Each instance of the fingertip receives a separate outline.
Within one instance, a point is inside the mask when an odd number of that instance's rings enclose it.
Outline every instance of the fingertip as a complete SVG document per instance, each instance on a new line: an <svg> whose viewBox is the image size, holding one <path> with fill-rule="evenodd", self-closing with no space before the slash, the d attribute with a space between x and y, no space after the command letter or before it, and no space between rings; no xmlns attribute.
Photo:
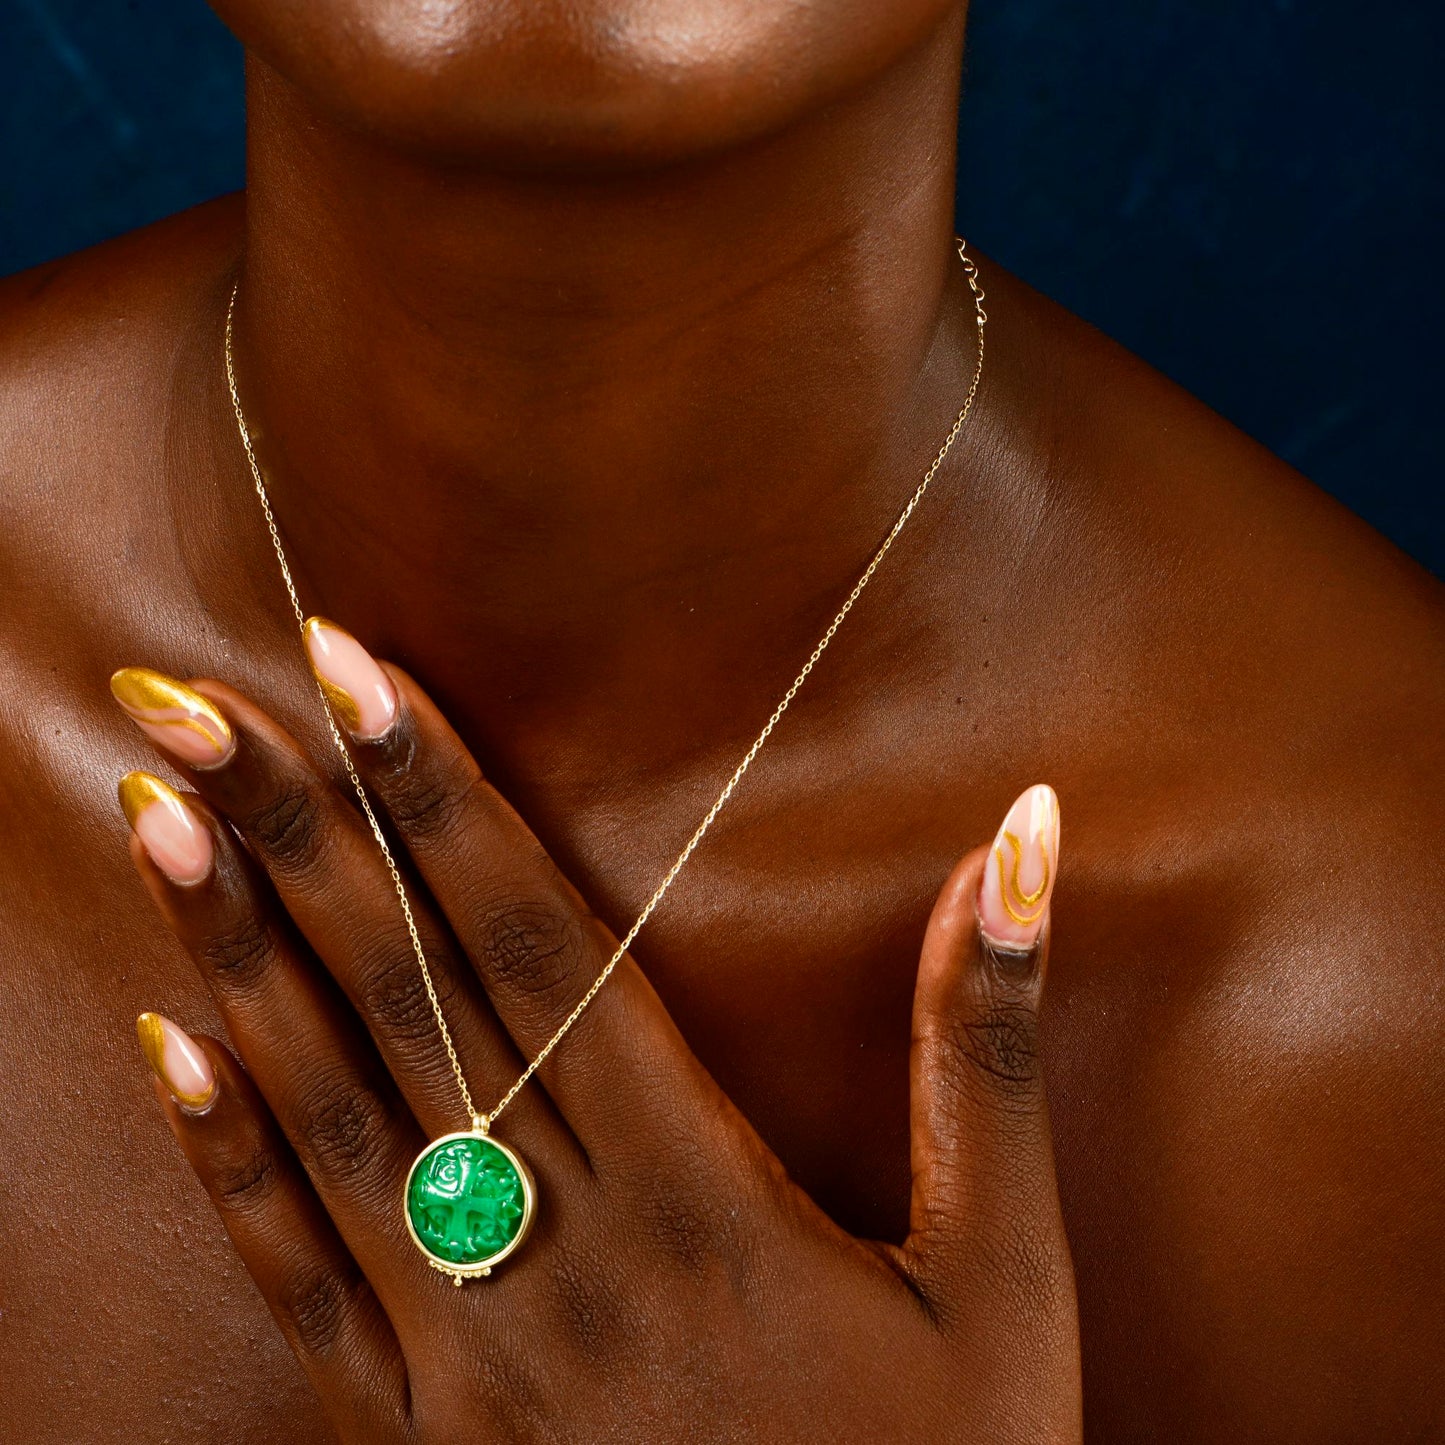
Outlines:
<svg viewBox="0 0 1445 1445"><path fill-rule="evenodd" d="M951 978L973 952L977 928L976 902L988 852L986 845L978 845L960 859L940 889L930 916L921 953L918 982L920 990L930 989Z"/></svg>
<svg viewBox="0 0 1445 1445"><path fill-rule="evenodd" d="M414 739L429 738L454 732L440 709L422 685L403 667L391 661L380 661L379 665L394 691L397 709L397 725L393 730L393 736L408 735Z"/></svg>
<svg viewBox="0 0 1445 1445"><path fill-rule="evenodd" d="M188 1034L189 1041L201 1055L203 1066L209 1066L213 1081L209 1096L199 1104L188 1103L178 1098L167 1085L164 1077L157 1071L151 1081L156 1096L188 1158L195 1162L194 1149L205 1139L226 1133L235 1127L237 1120L255 1109L254 1088L228 1045L212 1036L203 1034Z"/></svg>
<svg viewBox="0 0 1445 1445"><path fill-rule="evenodd" d="M424 691L408 671L394 662L378 658L378 666L388 675L399 694L412 694L425 697Z"/></svg>
<svg viewBox="0 0 1445 1445"><path fill-rule="evenodd" d="M110 690L115 701L143 733L166 754L186 766L202 771L226 765L235 750L235 733L225 715L212 700L189 684L148 667L128 666L116 670L110 677Z"/></svg>

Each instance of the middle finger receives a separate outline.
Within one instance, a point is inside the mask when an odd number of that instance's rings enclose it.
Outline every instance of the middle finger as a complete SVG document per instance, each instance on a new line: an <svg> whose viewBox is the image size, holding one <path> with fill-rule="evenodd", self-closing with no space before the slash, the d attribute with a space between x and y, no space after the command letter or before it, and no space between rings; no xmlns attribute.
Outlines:
<svg viewBox="0 0 1445 1445"><path fill-rule="evenodd" d="M296 927L349 997L421 1125L431 1136L470 1126L391 878L365 822L317 772L285 730L241 695L216 681L193 687L148 671L142 675L148 701L161 694L170 702L166 717L156 722L137 707L139 669L127 669L113 679L113 689L128 714L180 765L199 795L232 823L264 869ZM479 989L469 966L459 966L448 930L414 887L407 890L436 995L478 1110L521 1069L516 1052ZM544 1094L534 1091L509 1112L509 1135L535 1160L562 1167L582 1160L578 1146ZM174 717L200 719L200 727L179 728ZM203 762L201 740L220 738Z"/></svg>

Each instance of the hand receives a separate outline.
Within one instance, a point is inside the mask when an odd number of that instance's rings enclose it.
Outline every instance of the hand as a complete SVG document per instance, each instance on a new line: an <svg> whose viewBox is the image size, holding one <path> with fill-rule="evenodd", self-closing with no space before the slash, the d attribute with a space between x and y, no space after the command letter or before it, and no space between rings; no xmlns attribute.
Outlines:
<svg viewBox="0 0 1445 1445"><path fill-rule="evenodd" d="M912 1030L912 1230L901 1246L855 1239L834 1226L800 1190L690 1052L640 969L625 957L584 1015L494 1128L535 1171L540 1202L532 1237L488 1279L454 1290L409 1238L401 1204L408 1170L429 1139L468 1126L391 881L363 817L268 716L222 683L181 684L130 669L114 682L118 698L188 777L197 794L181 796L145 773L121 783L141 876L212 991L244 1070L221 1044L145 1014L141 1028L172 1129L343 1440L372 1442L801 1440L1068 1443L1081 1439L1079 1355L1072 1273L1059 1207L1034 1037L1047 948L1047 885L1021 924L998 910L1002 852L975 848L945 883L923 939ZM457 1050L485 1108L555 1031L616 946L418 687L337 629L322 631L332 701L371 795L401 842L415 916ZM1057 809L1049 789L1030 790L1015 808L1035 818L1033 866L1056 866ZM989 933L980 934L977 904L987 869Z"/></svg>

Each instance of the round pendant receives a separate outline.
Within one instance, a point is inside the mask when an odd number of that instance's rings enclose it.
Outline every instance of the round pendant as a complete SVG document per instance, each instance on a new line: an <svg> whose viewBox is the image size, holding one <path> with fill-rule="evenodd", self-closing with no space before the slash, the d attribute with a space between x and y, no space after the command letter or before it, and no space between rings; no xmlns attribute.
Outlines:
<svg viewBox="0 0 1445 1445"><path fill-rule="evenodd" d="M447 1134L429 1144L414 1161L405 1185L404 1212L410 1235L433 1268L451 1276L458 1287L465 1278L490 1275L492 1268L519 1249L530 1229L536 1212L536 1186L528 1166L514 1150L477 1130Z"/></svg>

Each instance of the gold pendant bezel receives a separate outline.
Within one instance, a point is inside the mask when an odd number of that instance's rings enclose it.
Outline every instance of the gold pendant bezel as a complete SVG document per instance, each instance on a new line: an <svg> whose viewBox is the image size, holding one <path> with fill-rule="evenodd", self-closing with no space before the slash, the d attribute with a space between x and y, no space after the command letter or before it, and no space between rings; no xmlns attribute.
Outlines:
<svg viewBox="0 0 1445 1445"><path fill-rule="evenodd" d="M527 1239L535 1219L537 1204L537 1189L534 1177L525 1160L511 1147L488 1132L474 1128L445 1134L429 1141L416 1157L406 1174L402 1190L402 1213L409 1235L430 1266L451 1278L458 1287L467 1279L489 1277L494 1268L514 1254ZM462 1139L483 1141L498 1149L515 1169L522 1185L523 1201L523 1216L515 1235L499 1252L474 1264L462 1265L446 1260L435 1254L419 1236L412 1220L409 1205L410 1188L416 1171L423 1161L442 1145Z"/></svg>

